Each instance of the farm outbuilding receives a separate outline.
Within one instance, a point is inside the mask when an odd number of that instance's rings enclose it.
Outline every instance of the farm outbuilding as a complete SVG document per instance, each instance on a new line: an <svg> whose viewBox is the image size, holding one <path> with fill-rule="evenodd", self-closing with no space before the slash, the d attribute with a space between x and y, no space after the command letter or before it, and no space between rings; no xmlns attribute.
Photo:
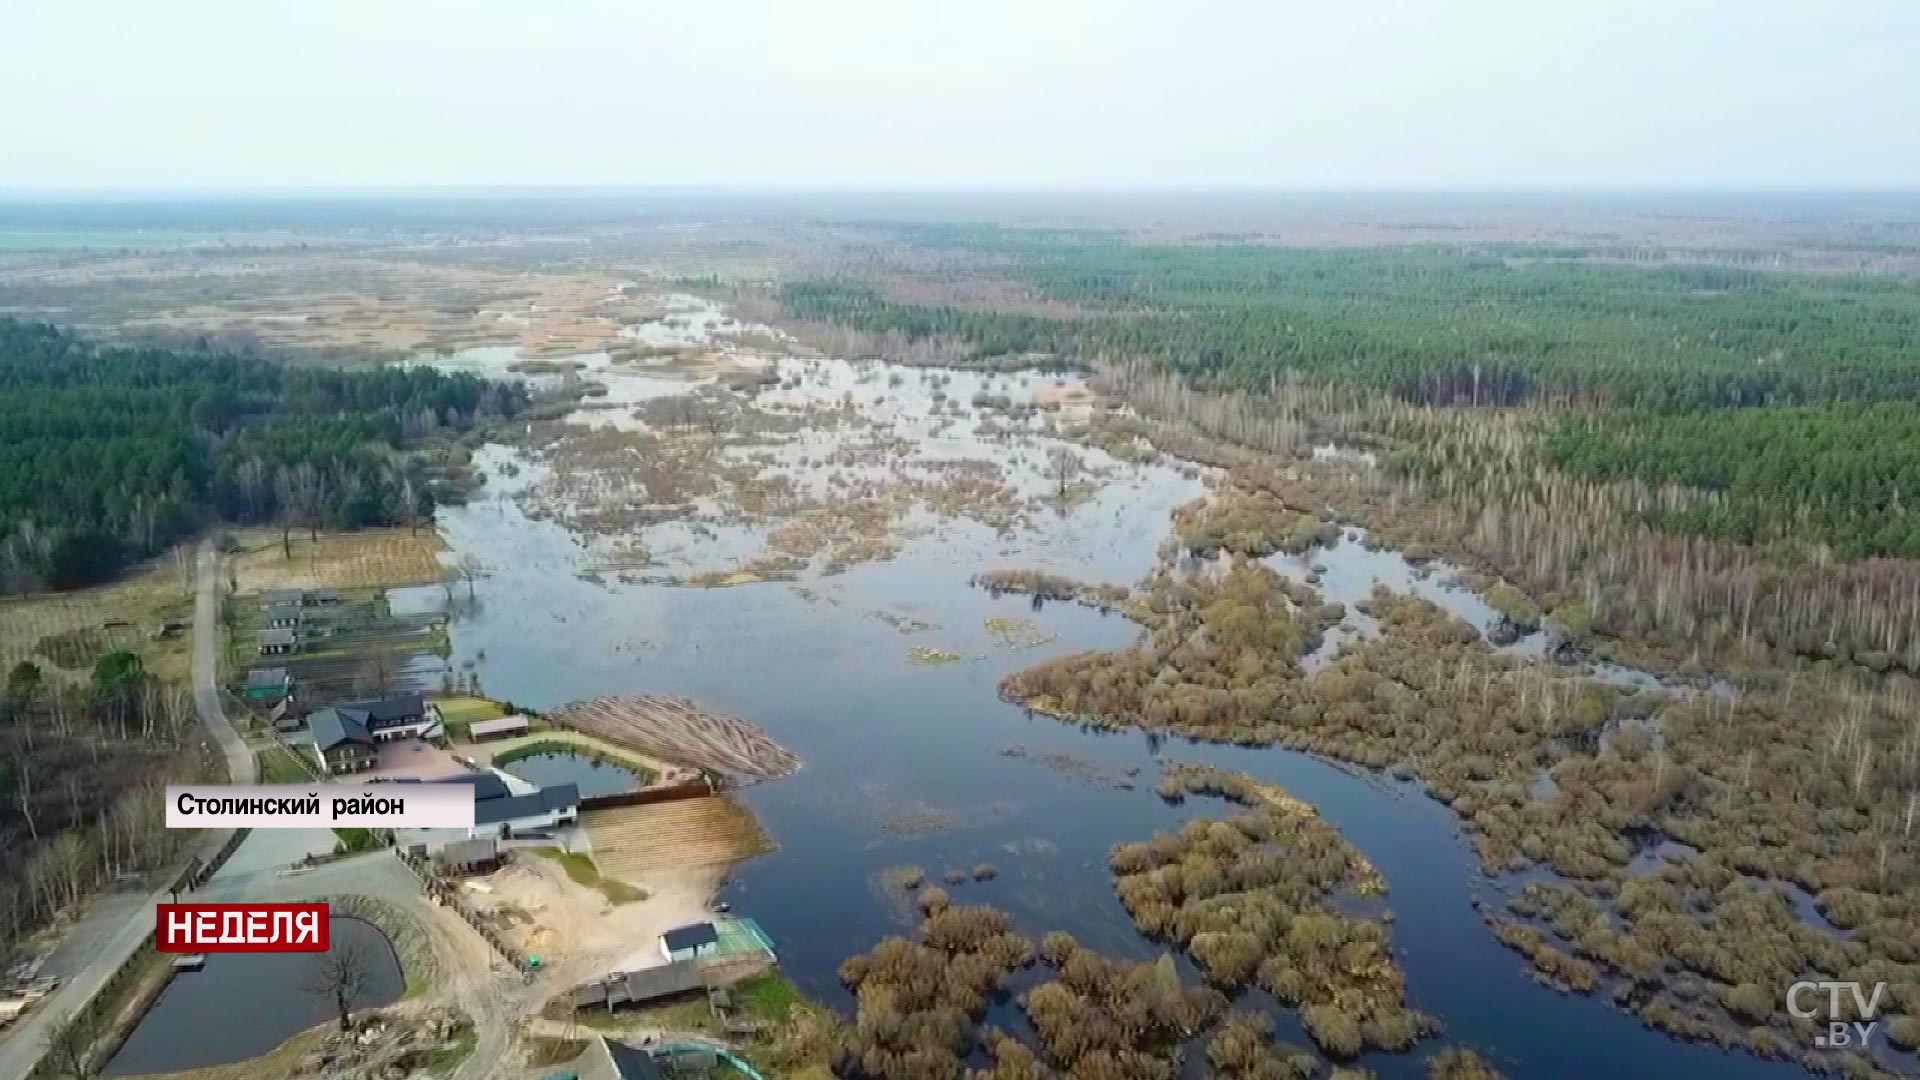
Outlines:
<svg viewBox="0 0 1920 1080"><path fill-rule="evenodd" d="M263 607L263 622L266 627L273 629L292 628L297 629L302 623L304 616L304 609L296 604L276 604Z"/></svg>
<svg viewBox="0 0 1920 1080"><path fill-rule="evenodd" d="M521 715L513 715L491 719L474 721L469 725L468 734L471 741L481 741L491 738L501 738L518 736L527 734L530 729L528 717Z"/></svg>
<svg viewBox="0 0 1920 1080"><path fill-rule="evenodd" d="M291 695L292 679L286 667L262 667L248 670L243 688L243 695L249 702L257 704L271 704Z"/></svg>
<svg viewBox="0 0 1920 1080"><path fill-rule="evenodd" d="M493 871L500 866L500 855L497 841L489 836L455 841L446 844L433 853L431 857L436 867L444 872L459 873L484 873Z"/></svg>
<svg viewBox="0 0 1920 1080"><path fill-rule="evenodd" d="M289 628L275 628L261 631L257 639L258 652L262 655L280 655L294 652L297 642L296 630Z"/></svg>
<svg viewBox="0 0 1920 1080"><path fill-rule="evenodd" d="M661 935L660 941L663 955L670 962L680 961L713 954L718 950L719 936L712 922L701 922L672 929Z"/></svg>
<svg viewBox="0 0 1920 1080"><path fill-rule="evenodd" d="M571 995L575 1009L598 1006L612 1009L621 1005L640 1005L705 989L705 982L696 964L690 960L613 974L576 988Z"/></svg>

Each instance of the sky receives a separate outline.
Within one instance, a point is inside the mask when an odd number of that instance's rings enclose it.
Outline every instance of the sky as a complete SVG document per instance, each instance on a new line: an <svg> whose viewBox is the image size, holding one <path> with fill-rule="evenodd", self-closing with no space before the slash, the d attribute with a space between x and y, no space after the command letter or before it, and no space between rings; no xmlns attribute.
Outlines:
<svg viewBox="0 0 1920 1080"><path fill-rule="evenodd" d="M663 4L657 0L133 0L0 0L0 189L310 189L498 186L968 188L1645 189L1920 188L1920 0L704 0Z"/></svg>

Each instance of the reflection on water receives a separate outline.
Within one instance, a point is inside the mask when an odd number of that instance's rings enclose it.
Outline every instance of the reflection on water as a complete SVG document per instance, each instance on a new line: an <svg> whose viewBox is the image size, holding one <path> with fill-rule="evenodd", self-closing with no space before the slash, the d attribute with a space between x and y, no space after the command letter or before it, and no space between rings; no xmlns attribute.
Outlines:
<svg viewBox="0 0 1920 1080"><path fill-rule="evenodd" d="M213 953L201 970L179 973L104 1068L104 1075L121 1076L193 1069L245 1060L268 1052L299 1031L336 1019L330 997L306 988L315 953ZM353 1000L355 1009L383 1005L398 1000L405 983L392 946L376 926L356 918L335 917L330 928L333 949L354 942L369 958L369 978Z"/></svg>

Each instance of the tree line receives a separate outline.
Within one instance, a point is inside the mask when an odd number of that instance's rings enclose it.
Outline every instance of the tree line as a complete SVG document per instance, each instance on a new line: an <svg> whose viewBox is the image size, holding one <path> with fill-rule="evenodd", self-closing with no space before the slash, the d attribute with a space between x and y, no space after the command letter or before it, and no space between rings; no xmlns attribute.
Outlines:
<svg viewBox="0 0 1920 1080"><path fill-rule="evenodd" d="M107 579L135 560L153 555L215 520L344 528L409 522L430 514L438 486L407 450L437 431L466 429L486 419L513 415L526 405L522 388L424 369L333 370L287 366L256 355L207 348L107 347L47 324L0 319L0 591L68 588Z"/></svg>
<svg viewBox="0 0 1920 1080"><path fill-rule="evenodd" d="M1005 277L1022 291L1078 313L1050 315L919 295L910 300L857 276L790 282L780 296L793 317L919 340L965 340L977 359L1031 351L1095 361L1146 358L1207 388L1263 390L1288 377L1366 384L1417 404L1497 405L1556 400L1676 410L1920 397L1920 371L1909 345L1920 333L1920 297L1894 278L1787 274L1708 265L1625 266L1586 260L1580 252L1542 254L1497 246L1307 250L1250 244L1144 244L1096 234L902 230L907 244L967 245L966 256L981 267L959 273Z"/></svg>
<svg viewBox="0 0 1920 1080"><path fill-rule="evenodd" d="M1920 488L1920 407L1902 401L1861 405L1796 407L1736 412L1709 410L1663 413L1640 410L1612 411L1563 417L1540 443L1544 458L1578 475L1604 481L1637 479L1650 483L1677 483L1711 496L1655 510L1649 518L1671 529L1753 543L1798 540L1823 542L1850 560L1875 555L1920 558L1920 519L1906 500Z"/></svg>

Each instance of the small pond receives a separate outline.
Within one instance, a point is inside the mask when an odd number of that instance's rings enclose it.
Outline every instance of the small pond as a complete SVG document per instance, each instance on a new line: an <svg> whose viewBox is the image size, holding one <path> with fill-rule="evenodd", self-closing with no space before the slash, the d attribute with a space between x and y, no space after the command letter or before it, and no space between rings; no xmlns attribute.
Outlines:
<svg viewBox="0 0 1920 1080"><path fill-rule="evenodd" d="M202 970L178 974L103 1069L104 1076L122 1076L196 1069L246 1060L267 1053L298 1032L333 1019L331 1000L305 988L316 953L218 953L209 955ZM399 999L405 985L393 947L378 928L363 920L338 916L331 920L331 943L335 949L351 941L370 957L370 973L365 988L353 999L356 1009L383 1005Z"/></svg>
<svg viewBox="0 0 1920 1080"><path fill-rule="evenodd" d="M542 787L570 783L576 784L582 797L594 797L635 792L644 787L648 779L626 765L598 759L583 753L557 751L537 754L517 759L499 766L503 770Z"/></svg>

